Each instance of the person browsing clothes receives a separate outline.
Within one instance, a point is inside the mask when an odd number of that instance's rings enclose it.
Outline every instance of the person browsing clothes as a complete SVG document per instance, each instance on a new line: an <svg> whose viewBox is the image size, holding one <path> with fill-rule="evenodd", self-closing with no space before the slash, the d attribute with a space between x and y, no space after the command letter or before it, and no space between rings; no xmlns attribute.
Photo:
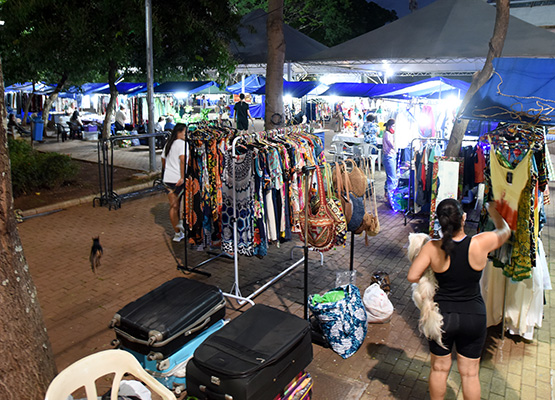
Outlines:
<svg viewBox="0 0 555 400"><path fill-rule="evenodd" d="M184 238L183 227L183 223L179 216L179 207L180 199L184 192L185 184L185 164L186 154L185 145L186 125L178 122L174 127L170 136L163 150L161 158L162 159L163 181L167 191L170 206L169 213L170 220L174 231L173 241L179 242Z"/></svg>
<svg viewBox="0 0 555 400"><path fill-rule="evenodd" d="M383 163L386 174L386 179L384 187L385 197L392 195L397 186L396 161L396 157L397 153L395 143L395 119L390 119L386 122L382 145L383 147Z"/></svg>
<svg viewBox="0 0 555 400"><path fill-rule="evenodd" d="M115 127L117 131L125 130L126 120L127 122L127 117L124 111L125 111L125 107L121 104L120 107L116 114L115 121Z"/></svg>
<svg viewBox="0 0 555 400"><path fill-rule="evenodd" d="M481 396L479 373L479 364L486 337L486 310L480 287L480 279L487 262L488 253L499 248L507 241L511 234L509 226L496 209L494 203L487 204L488 213L494 223L496 230L480 233L471 237L466 235L464 229L466 215L457 199L445 199L439 203L436 212L441 228L442 238L430 241L424 245L410 267L407 278L409 282L417 283L428 267L432 269L439 284L434 299L443 318L442 339L445 349L434 341L429 341L431 356L431 370L429 380L430 399L443 399L446 393L447 379L452 363L451 353L455 344L458 368L462 382L463 398L469 400L474 399L479 400Z"/></svg>
<svg viewBox="0 0 555 400"><path fill-rule="evenodd" d="M252 118L249 109L249 104L244 101L245 96L242 92L239 97L240 101L234 104L234 115L236 122L236 126L238 130L243 131L248 130L248 119L252 120Z"/></svg>

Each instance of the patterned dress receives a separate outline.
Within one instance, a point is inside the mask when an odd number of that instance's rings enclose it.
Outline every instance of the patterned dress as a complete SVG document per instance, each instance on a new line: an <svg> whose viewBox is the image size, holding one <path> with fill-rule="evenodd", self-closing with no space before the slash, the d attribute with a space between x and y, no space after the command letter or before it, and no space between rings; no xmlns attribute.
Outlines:
<svg viewBox="0 0 555 400"><path fill-rule="evenodd" d="M233 164L231 153L228 151L225 155L224 169L222 176L222 250L229 254L234 254L233 220L234 216L233 192L235 185L236 199L236 208L235 212L237 223L237 244L238 254L248 256L254 256L254 226L253 222L254 212L254 204L253 200L254 192L253 151L248 149L243 149L244 153L237 156L237 161ZM235 169L235 182L233 175L233 169Z"/></svg>

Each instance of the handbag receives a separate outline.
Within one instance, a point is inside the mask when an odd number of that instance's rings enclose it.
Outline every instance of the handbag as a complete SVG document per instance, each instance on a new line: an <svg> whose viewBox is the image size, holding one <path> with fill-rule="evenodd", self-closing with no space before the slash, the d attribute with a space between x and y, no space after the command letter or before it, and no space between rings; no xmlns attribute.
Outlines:
<svg viewBox="0 0 555 400"><path fill-rule="evenodd" d="M333 350L343 358L347 358L351 356L361 347L367 332L367 315L361 297L359 290L356 286L349 284L350 285L341 286L321 296L312 294L309 298L309 308L318 320L325 337ZM325 301L328 296L332 301ZM318 302L318 298L324 300L323 302ZM337 300L333 301L334 296Z"/></svg>
<svg viewBox="0 0 555 400"><path fill-rule="evenodd" d="M336 228L335 245L342 246L344 245L347 239L347 223L342 209L340 200L335 197L333 189L332 180L332 173L330 164L326 163L325 165L324 174L325 174L327 199L329 207L333 214L336 224Z"/></svg>
<svg viewBox="0 0 555 400"><path fill-rule="evenodd" d="M330 211L325 195L324 185L320 169L317 164L315 168L318 186L319 204L316 212L312 213L310 202L307 197L305 204L305 209L300 212L299 218L301 229L300 235L302 241L306 240L311 246L319 250L324 251L328 250L333 246L335 237L335 222L332 211ZM308 198L308 192L305 194ZM306 212L307 217L304 216Z"/></svg>
<svg viewBox="0 0 555 400"><path fill-rule="evenodd" d="M362 225L365 213L363 197L357 197L350 189L350 180L345 166L344 172L345 186L345 192L348 194L349 202L352 212L351 217L347 225L349 231L356 233L360 233L363 231L357 232Z"/></svg>
<svg viewBox="0 0 555 400"><path fill-rule="evenodd" d="M365 194L368 186L367 179L364 173L351 158L344 161L346 167L349 162L352 166L351 171L348 173L350 182L351 190L357 197L361 197Z"/></svg>
<svg viewBox="0 0 555 400"><path fill-rule="evenodd" d="M367 235L365 239L367 245L367 236L376 236L380 231L380 227L376 197L376 194L374 186L374 176L372 172L369 187L370 185L370 189L372 200L370 207L370 209L373 208L368 215L368 217L365 221L365 230ZM365 168L367 175L371 175L370 174L371 169L369 165L370 160L366 160Z"/></svg>
<svg viewBox="0 0 555 400"><path fill-rule="evenodd" d="M342 163L336 163L334 171L335 172L333 177L335 178L333 183L337 194L337 197L340 201L342 210L343 210L347 224L350 222L352 215L352 204L350 203L350 199L345 188L342 176L343 175L341 170L345 165ZM345 175L347 179L347 181L349 176ZM348 186L347 182L344 183ZM342 193L345 191L347 193Z"/></svg>

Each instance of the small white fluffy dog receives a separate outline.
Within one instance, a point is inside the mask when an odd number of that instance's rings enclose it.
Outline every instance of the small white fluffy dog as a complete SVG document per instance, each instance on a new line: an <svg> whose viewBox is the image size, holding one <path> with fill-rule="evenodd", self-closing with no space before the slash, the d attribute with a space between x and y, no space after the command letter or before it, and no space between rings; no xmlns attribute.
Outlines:
<svg viewBox="0 0 555 400"><path fill-rule="evenodd" d="M420 332L429 340L433 340L442 347L445 348L442 342L442 336L443 318L439 310L438 304L433 300L438 287L438 284L432 269L428 267L417 284L415 282L412 286L413 291L412 296L412 300L420 311L419 328ZM422 233L409 233L409 244L407 253L408 259L412 262L417 256L422 248L430 239L429 235Z"/></svg>

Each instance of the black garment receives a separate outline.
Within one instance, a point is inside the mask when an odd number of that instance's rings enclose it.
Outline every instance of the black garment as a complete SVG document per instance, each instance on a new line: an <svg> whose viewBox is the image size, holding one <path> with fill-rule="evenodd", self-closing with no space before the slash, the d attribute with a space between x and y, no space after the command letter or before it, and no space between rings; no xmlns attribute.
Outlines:
<svg viewBox="0 0 555 400"><path fill-rule="evenodd" d="M450 264L448 270L442 273L435 273L439 287L434 299L438 303L440 311L444 319L442 340L447 349L443 349L435 341L429 341L430 352L437 356L444 356L451 353L454 344L458 354L468 358L480 358L486 337L486 311L479 284L482 273L471 268L468 259L468 252L471 238L467 236L462 240L454 243L453 253L450 257Z"/></svg>
<svg viewBox="0 0 555 400"><path fill-rule="evenodd" d="M445 356L451 354L454 343L458 353L467 358L476 359L481 357L487 334L486 322L486 315L482 315L458 313L442 313L444 321L443 328L442 341L447 349L442 348L433 340L429 341L430 352L437 356Z"/></svg>
<svg viewBox="0 0 555 400"><path fill-rule="evenodd" d="M440 273L435 273L439 287L434 299L438 304L441 311L447 313L461 313L485 315L486 311L479 284L482 272L474 270L470 265L468 259L468 252L471 238L467 236L459 242L454 241L454 248L453 253L450 257L450 265L446 272Z"/></svg>
<svg viewBox="0 0 555 400"><path fill-rule="evenodd" d="M236 113L237 129L240 130L247 130L248 128L248 113L249 107L248 103L244 102L245 101L241 101L234 104L234 112Z"/></svg>

